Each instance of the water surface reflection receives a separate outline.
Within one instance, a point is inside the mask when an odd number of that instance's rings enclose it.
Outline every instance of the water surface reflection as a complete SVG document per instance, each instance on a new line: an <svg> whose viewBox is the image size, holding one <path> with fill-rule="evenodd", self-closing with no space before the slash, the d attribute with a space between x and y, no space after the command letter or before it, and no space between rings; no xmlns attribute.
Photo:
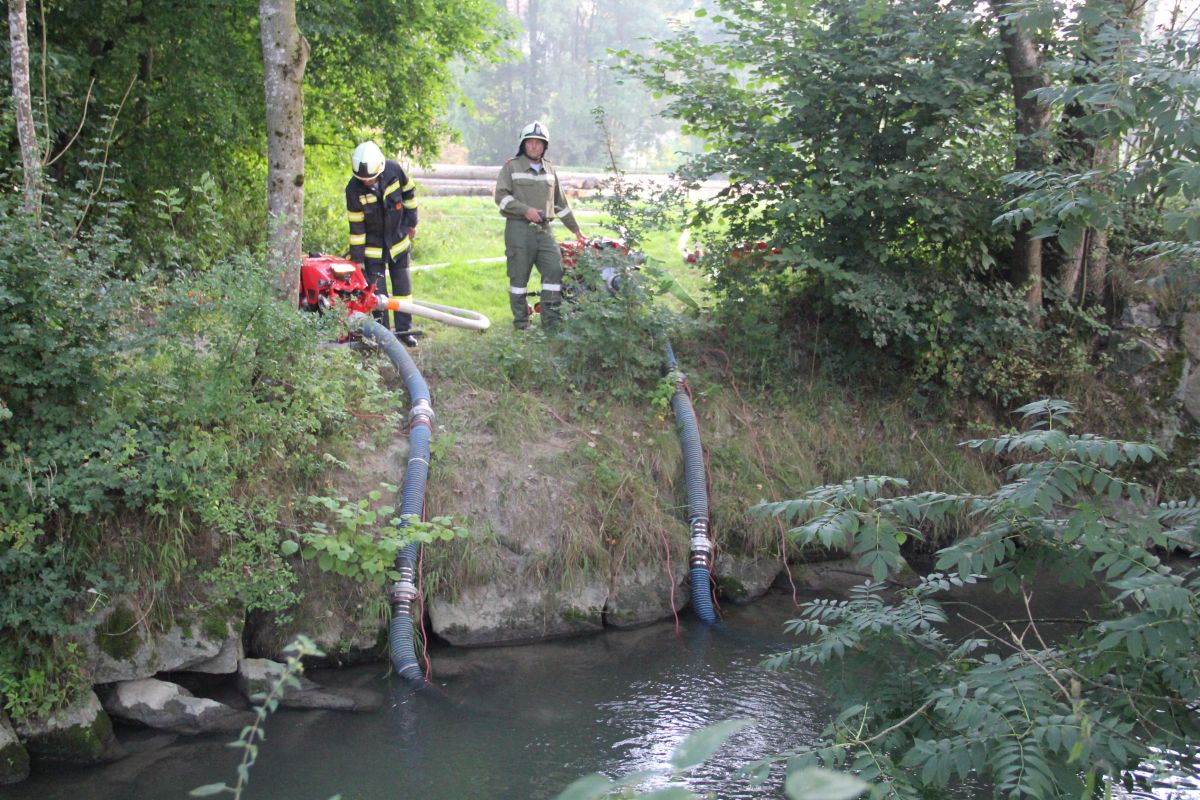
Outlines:
<svg viewBox="0 0 1200 800"><path fill-rule="evenodd" d="M822 700L806 673L770 673L756 667L762 656L794 643L781 629L793 612L790 599L772 598L749 607L728 610L727 624L714 631L685 616L678 634L671 623L533 646L435 652L434 689L411 693L383 677L383 665L314 673L311 677L327 685L366 686L388 693L384 709L364 714L281 710L271 718L245 800L323 800L339 792L345 800L505 798L552 798L577 777L596 770L614 776L637 770L667 767L672 750L691 730L725 719L750 716L758 725L740 733L710 763L687 777L687 788L725 798L779 797L779 783L758 790L730 777L736 767L811 739L828 716ZM4 793L16 800L164 800L185 797L191 787L232 778L239 753L225 747L225 736L181 740L108 766L55 775L40 774Z"/></svg>

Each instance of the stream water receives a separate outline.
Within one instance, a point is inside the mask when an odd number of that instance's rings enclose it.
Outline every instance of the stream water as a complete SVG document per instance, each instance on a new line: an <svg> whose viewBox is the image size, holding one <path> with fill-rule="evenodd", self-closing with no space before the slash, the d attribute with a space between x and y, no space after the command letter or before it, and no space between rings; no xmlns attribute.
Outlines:
<svg viewBox="0 0 1200 800"><path fill-rule="evenodd" d="M686 614L677 633L673 623L520 647L439 650L432 653L434 687L413 693L386 675L386 664L312 672L309 677L328 686L371 687L387 695L382 710L365 713L280 710L270 718L244 800L324 800L340 792L344 800L441 800L553 798L576 778L597 770L614 777L636 770L666 768L673 749L691 730L729 718L751 718L757 721L685 782L692 791L712 791L722 798L779 797L779 783L755 790L729 775L741 764L812 739L828 716L816 682L803 673L771 673L756 666L764 655L795 643L781 628L795 613L789 598L773 596L750 606L726 609L726 624L710 630ZM132 748L146 750L107 766L33 775L28 781L0 791L8 800L176 800L196 786L224 780L233 783L240 753L225 746L231 735L181 738L162 747L162 738L129 730L123 738Z"/></svg>
<svg viewBox="0 0 1200 800"><path fill-rule="evenodd" d="M692 730L725 719L752 718L756 725L740 732L701 768L672 784L665 777L647 786L679 785L723 799L781 797L782 765L760 789L731 774L747 762L812 741L828 719L829 710L811 673L769 672L756 666L764 655L796 644L783 630L783 623L796 615L789 596L771 595L751 606L725 609L725 624L710 630L686 614L678 630L671 623L523 647L434 651L433 687L414 693L386 675L386 664L313 672L310 677L328 686L370 687L386 694L382 709L367 713L280 710L270 718L244 800L324 800L340 793L344 800L448 800L553 798L575 779L595 771L615 777L639 770L667 769L673 748ZM138 752L121 761L97 768L34 774L27 782L0 790L6 800L176 800L198 785L235 780L240 751L226 747L231 735L169 739L146 732L122 731L124 742ZM1200 788L1156 793L1155 798L1200 798ZM1054 598L1053 602L1079 603L1078 598Z"/></svg>

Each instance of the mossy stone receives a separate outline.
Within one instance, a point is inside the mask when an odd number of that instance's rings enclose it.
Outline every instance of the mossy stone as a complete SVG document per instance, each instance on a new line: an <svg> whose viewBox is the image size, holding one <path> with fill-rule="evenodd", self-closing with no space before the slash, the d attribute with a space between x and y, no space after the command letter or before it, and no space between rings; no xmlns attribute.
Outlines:
<svg viewBox="0 0 1200 800"><path fill-rule="evenodd" d="M61 763L80 764L92 764L106 760L109 756L110 748L115 740L111 720L107 714L101 710L90 724L78 724L52 730L27 741L27 747L34 758Z"/></svg>
<svg viewBox="0 0 1200 800"><path fill-rule="evenodd" d="M18 741L13 741L0 749L0 785L15 783L25 780L29 776L30 766L30 757L25 748Z"/></svg>
<svg viewBox="0 0 1200 800"><path fill-rule="evenodd" d="M582 609L575 607L567 607L561 613L562 619L568 623L590 625L599 625L602 621L602 615L599 609Z"/></svg>
<svg viewBox="0 0 1200 800"><path fill-rule="evenodd" d="M137 618L132 609L124 604L117 604L95 630L95 640L98 647L106 654L117 660L127 660L133 658L140 649L142 642L137 630Z"/></svg>
<svg viewBox="0 0 1200 800"><path fill-rule="evenodd" d="M201 630L208 639L220 641L224 640L229 634L229 609L223 606L219 606L206 613L201 620Z"/></svg>
<svg viewBox="0 0 1200 800"><path fill-rule="evenodd" d="M740 599L748 596L749 592L745 585L736 578L729 576L717 576L717 588L719 596L723 598L734 599Z"/></svg>

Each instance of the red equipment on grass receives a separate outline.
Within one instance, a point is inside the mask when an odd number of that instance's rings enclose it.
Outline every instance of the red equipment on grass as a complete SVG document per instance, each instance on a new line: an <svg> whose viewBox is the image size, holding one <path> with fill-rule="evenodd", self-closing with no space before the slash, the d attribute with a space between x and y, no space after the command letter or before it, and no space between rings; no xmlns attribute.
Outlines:
<svg viewBox="0 0 1200 800"><path fill-rule="evenodd" d="M343 258L321 254L310 254L302 263L300 277L299 304L300 310L322 312L330 309L338 301L342 302L350 312L358 311L366 313L378 308L374 286L366 281L359 266Z"/></svg>
<svg viewBox="0 0 1200 800"><path fill-rule="evenodd" d="M618 262L628 258L635 269L644 259L640 254L632 253L624 241L605 237L590 237L584 240L574 240L562 241L558 243L563 266L562 297L570 304L578 299L583 287L578 275L572 271L578 264L580 256L586 248L601 254L610 253L619 257ZM611 279L619 271L610 263L600 268L600 276L611 291L614 287ZM538 302L528 307L531 313L540 313L542 305ZM539 297L540 291L528 291L528 296Z"/></svg>
<svg viewBox="0 0 1200 800"><path fill-rule="evenodd" d="M583 241L577 240L564 241L559 243L559 247L565 271L578 264L579 255L584 248L590 248L598 251L613 250L623 255L629 254L629 248L622 240L603 237L592 237Z"/></svg>
<svg viewBox="0 0 1200 800"><path fill-rule="evenodd" d="M349 318L357 312L364 314L387 311L400 311L436 321L454 327L479 331L486 330L491 324L485 315L465 309L410 298L388 297L365 279L357 264L342 258L321 254L311 254L302 261L298 302L300 310L320 313L338 306L343 307ZM344 338L355 339L355 333ZM414 335L422 335L417 331L409 331Z"/></svg>

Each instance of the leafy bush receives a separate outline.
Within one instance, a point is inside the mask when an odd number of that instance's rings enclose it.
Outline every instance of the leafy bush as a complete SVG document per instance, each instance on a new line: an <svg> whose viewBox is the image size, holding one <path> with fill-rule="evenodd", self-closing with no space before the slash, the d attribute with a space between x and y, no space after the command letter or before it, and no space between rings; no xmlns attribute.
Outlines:
<svg viewBox="0 0 1200 800"><path fill-rule="evenodd" d="M68 637L87 631L88 625L76 621L75 607L79 595L76 586L86 585L96 599L113 585L95 570L83 569L80 556L68 554L59 542L41 549L0 546L0 640L0 700L5 711L14 717L44 716L54 709L74 700L78 692L91 684L80 669L80 653Z"/></svg>
<svg viewBox="0 0 1200 800"><path fill-rule="evenodd" d="M282 556L280 544L285 535L277 525L280 501L248 500L244 502L212 505L201 511L200 523L207 529L222 536L222 552L218 557L216 566L199 574L199 581L210 590L205 602L210 606L232 604L247 611L259 610L272 613L280 625L290 619L288 612L300 598L295 590L297 578L291 566Z"/></svg>
<svg viewBox="0 0 1200 800"><path fill-rule="evenodd" d="M1200 548L1200 506L1194 501L1150 504L1150 493L1125 474L1163 455L1154 445L1069 433L1070 404L1044 400L1019 409L1034 425L1027 431L965 443L983 452L1017 460L1006 469L1008 482L987 496L929 492L896 496L904 481L882 477L863 478L814 490L801 499L757 506L758 513L782 515L799 523L792 535L855 551L874 568L875 580L853 590L849 599L810 602L788 627L810 641L767 662L776 668L799 662L825 665L831 690L843 708L820 746L799 751L799 760L843 765L878 783L886 796L917 797L944 790L953 780L983 775L994 783L997 796L1038 798L1091 796L1115 785L1144 786L1171 773L1176 760L1191 758L1200 729L1193 711L1200 698L1200 664L1193 644L1200 633L1200 569L1165 557L1175 552L1194 556ZM901 543L950 514L971 514L977 531L938 551L934 572L891 596L882 579L897 560ZM945 629L950 616L942 598L955 587L982 581L1024 598L1027 618L1014 621L971 620L972 635L956 638ZM1029 608L1030 594L1050 580L1093 585L1103 613L1066 620L1074 632L1047 642L1046 621Z"/></svg>
<svg viewBox="0 0 1200 800"><path fill-rule="evenodd" d="M853 276L834 296L834 303L850 316L858 334L902 361L917 381L937 381L952 392L987 397L1006 407L1018 399L1056 388L1061 380L1088 368L1087 338L1107 330L1101 322L1050 293L1051 300L1042 327L1032 326L1026 301L1020 291L1004 283L993 284L962 277L876 275L871 277Z"/></svg>
<svg viewBox="0 0 1200 800"><path fill-rule="evenodd" d="M994 45L982 35L975 3L916 0L883 4L871 2L759 3L721 0L713 20L721 32L714 36L699 28L684 30L651 57L634 58L632 71L655 90L672 98L668 110L683 121L686 131L706 137L707 149L680 169L691 178L728 174L731 186L700 206L694 224L715 224L720 238L709 241L700 263L721 300L720 315L735 318L766 303L781 316L779 330L801 343L811 338L812 327L791 324L797 317L871 328L869 337L878 347L902 346L913 335L918 354L956 343L940 294L960 276L982 276L994 268L993 254L1003 249L1009 234L991 227L1008 153L1006 79L993 58ZM930 365L900 352L900 363L919 372ZM934 367L953 376L953 358ZM965 293L953 292L952 302L962 302ZM750 251L738 242L757 243Z"/></svg>
<svg viewBox="0 0 1200 800"><path fill-rule="evenodd" d="M0 558L30 567L7 576L4 595L40 597L36 608L10 607L19 618L39 616L51 627L14 627L20 635L4 636L5 695L15 714L28 713L65 702L79 681L76 657L62 645L59 629L77 620L96 581L88 577L101 552L128 576L144 577L146 584L177 578L194 565L209 566L218 598L280 612L295 599L291 569L276 557L283 534L279 516L298 486L324 470L323 454L347 449L363 426L352 412L361 405L385 413L396 400L383 394L377 376L346 350L320 347L340 324L332 316L302 315L293 304L271 299L272 268L247 255L225 259L197 272L146 269L131 270L124 260L129 245L110 227L112 207L100 206L87 234L76 237L30 223L7 197L0 197L0 354ZM41 573L57 575L53 596L40 596L37 581ZM198 528L223 533L224 552L212 553L211 537L194 535ZM173 263L177 254L168 246L162 257ZM276 504L258 501L266 495L278 497ZM177 199L167 196L165 214ZM172 611L159 603L165 620Z"/></svg>
<svg viewBox="0 0 1200 800"><path fill-rule="evenodd" d="M655 301L656 291L651 278L636 268L628 255L616 248L584 248L572 273L572 283L579 293L578 300L568 309L553 354L560 380L581 390L607 389L617 398L639 396L651 390L664 369L667 336L685 324L681 317Z"/></svg>
<svg viewBox="0 0 1200 800"><path fill-rule="evenodd" d="M304 559L316 559L320 570L381 586L402 576L393 568L397 554L410 543L465 538L470 534L465 528L454 526L450 517L436 517L424 522L414 515L396 516L397 507L380 503L384 492L378 489L369 491L367 497L351 500L347 497L309 496L307 501L318 509L324 509L332 519L332 525L322 521L311 522L311 530L298 532L302 545L291 539L283 544L283 552L288 555L299 551ZM380 488L394 495L397 490L396 486L383 483Z"/></svg>
<svg viewBox="0 0 1200 800"><path fill-rule="evenodd" d="M132 297L132 285L110 277L124 250L85 238L67 247L55 240L48 228L32 226L11 196L0 196L0 315L5 323L0 329L0 502L5 508L5 533L0 545L17 537L20 526L28 539L28 527L46 511L70 504L70 498L58 490L55 478L86 459L86 447L80 440L105 417L104 399L108 377L118 364L123 311Z"/></svg>

